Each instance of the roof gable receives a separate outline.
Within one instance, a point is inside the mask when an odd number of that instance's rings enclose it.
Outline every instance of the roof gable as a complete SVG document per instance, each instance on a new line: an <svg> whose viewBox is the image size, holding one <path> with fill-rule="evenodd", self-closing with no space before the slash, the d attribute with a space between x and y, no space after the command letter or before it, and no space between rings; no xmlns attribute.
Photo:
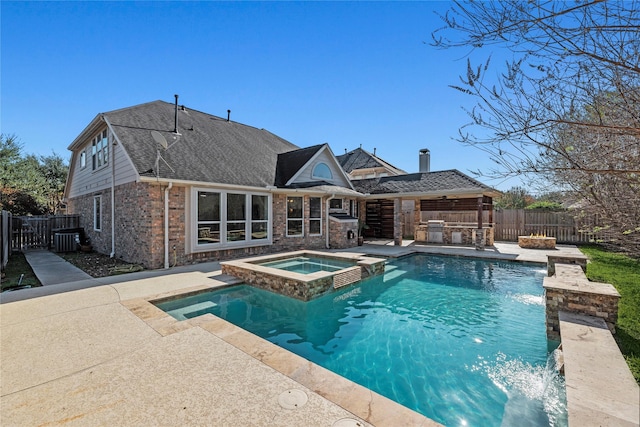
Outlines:
<svg viewBox="0 0 640 427"><path fill-rule="evenodd" d="M276 186L281 187L290 187L302 185L306 187L320 185L335 185L353 189L352 185L348 177L333 154L327 143L281 154L278 159L278 171L276 175ZM327 177L317 177L313 176L314 168L321 163L327 165L331 173L331 178Z"/></svg>

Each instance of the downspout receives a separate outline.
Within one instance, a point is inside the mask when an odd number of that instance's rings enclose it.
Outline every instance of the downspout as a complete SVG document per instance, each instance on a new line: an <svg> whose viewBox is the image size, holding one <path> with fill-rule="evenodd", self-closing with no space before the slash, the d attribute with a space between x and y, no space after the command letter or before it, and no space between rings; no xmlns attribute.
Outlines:
<svg viewBox="0 0 640 427"><path fill-rule="evenodd" d="M329 232L330 228L329 223L330 219L329 208L329 201L335 198L335 194L332 194L326 201L326 219L325 223L326 237L326 244L325 242L326 249L330 249L329 236Z"/></svg>
<svg viewBox="0 0 640 427"><path fill-rule="evenodd" d="M111 134L112 141L110 142L111 180L111 249L110 258L115 258L115 237L116 239L115 231L116 227L115 226L115 147L117 142L117 138L115 133L108 119L105 115L101 115L106 124Z"/></svg>
<svg viewBox="0 0 640 427"><path fill-rule="evenodd" d="M111 248L110 259L115 257L115 194L115 155L114 156L115 146L115 140L114 143L111 143L110 151L111 161Z"/></svg>
<svg viewBox="0 0 640 427"><path fill-rule="evenodd" d="M164 268L169 270L169 208L169 192L173 185L170 181L165 189L164 212L165 216L165 220L164 240Z"/></svg>

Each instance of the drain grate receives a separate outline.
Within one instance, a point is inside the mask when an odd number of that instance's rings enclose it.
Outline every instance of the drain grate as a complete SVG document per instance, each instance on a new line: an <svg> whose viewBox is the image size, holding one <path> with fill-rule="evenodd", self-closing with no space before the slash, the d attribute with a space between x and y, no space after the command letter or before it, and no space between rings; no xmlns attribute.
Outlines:
<svg viewBox="0 0 640 427"><path fill-rule="evenodd" d="M361 421L354 419L348 418L344 418L339 420L332 424L332 427L364 427L368 424L366 424Z"/></svg>
<svg viewBox="0 0 640 427"><path fill-rule="evenodd" d="M295 409L299 408L303 406L307 403L308 399L307 395L304 391L297 389L291 389L279 394L278 401L281 406L286 409Z"/></svg>

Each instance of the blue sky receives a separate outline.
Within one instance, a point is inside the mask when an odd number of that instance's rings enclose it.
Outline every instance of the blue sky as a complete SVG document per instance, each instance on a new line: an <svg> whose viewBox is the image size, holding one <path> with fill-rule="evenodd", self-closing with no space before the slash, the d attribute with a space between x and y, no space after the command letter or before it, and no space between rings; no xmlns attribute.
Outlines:
<svg viewBox="0 0 640 427"><path fill-rule="evenodd" d="M410 173L418 170L418 149L427 148L431 150L431 170L458 169L464 172L492 167L485 153L452 140L461 126L470 121L461 107L471 108L474 100L447 86L458 82L466 67L465 51L440 51L428 45L433 30L443 25L435 11L445 12L448 2L102 2L1 2L1 131L18 136L28 154L49 155L54 152L68 158L67 146L98 113L160 99L174 103L174 94L179 94L181 105L223 117L230 108L232 120L268 130L302 147L328 142L336 155L361 146ZM503 190L519 183L481 180Z"/></svg>

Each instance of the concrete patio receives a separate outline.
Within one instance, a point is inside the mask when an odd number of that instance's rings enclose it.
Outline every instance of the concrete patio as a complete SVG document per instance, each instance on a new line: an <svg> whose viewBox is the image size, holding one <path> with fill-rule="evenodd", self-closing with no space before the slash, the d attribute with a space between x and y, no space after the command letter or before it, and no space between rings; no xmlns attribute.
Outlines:
<svg viewBox="0 0 640 427"><path fill-rule="evenodd" d="M1 343L1 401L0 418L3 426L48 425L159 425L344 426L366 425L385 426L434 426L438 424L371 391L349 381L211 315L207 315L185 322L176 322L149 308L148 299L205 287L222 286L234 281L231 277L221 275L219 263L204 263L185 267L55 284L2 294L0 309ZM413 251L509 259L528 262L546 262L545 251L520 249L516 244L501 243L484 251L459 247L366 245L356 249L363 254L397 256ZM54 277L64 277L66 266L42 263ZM575 246L565 246L553 252L577 253Z"/></svg>

